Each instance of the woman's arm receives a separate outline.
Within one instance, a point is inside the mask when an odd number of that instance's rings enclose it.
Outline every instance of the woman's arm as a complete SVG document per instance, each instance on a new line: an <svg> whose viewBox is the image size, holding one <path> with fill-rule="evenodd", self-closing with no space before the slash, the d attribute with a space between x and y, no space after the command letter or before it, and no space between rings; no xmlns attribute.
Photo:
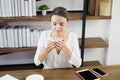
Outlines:
<svg viewBox="0 0 120 80"><path fill-rule="evenodd" d="M47 47L40 53L39 57L39 61L42 62L44 61L42 60L45 60L52 49L55 48L55 42L49 41Z"/></svg>
<svg viewBox="0 0 120 80"><path fill-rule="evenodd" d="M71 64L77 67L80 67L81 63L80 51L78 41L77 35L76 34L72 34L71 36L72 38L71 39L71 43L68 43L73 47L70 49L66 46L64 42L59 41L58 43L57 41L57 47L63 50L64 52L67 56L70 64Z"/></svg>
<svg viewBox="0 0 120 80"><path fill-rule="evenodd" d="M72 48L72 54L70 59L69 62L70 63L76 67L80 67L81 63L81 57L79 45L78 40L78 38L76 34L75 33L72 37L72 44L71 42Z"/></svg>
<svg viewBox="0 0 120 80"><path fill-rule="evenodd" d="M38 41L37 49L34 57L34 62L36 66L38 66L42 63L39 61L39 56L42 51L44 50L45 46L45 42L44 38L45 40L45 35L44 31L40 33L42 34L41 35Z"/></svg>
<svg viewBox="0 0 120 80"><path fill-rule="evenodd" d="M46 38L46 34L48 35L50 34L46 33L45 34L45 32L44 30L41 34L41 35L39 39L37 48L34 59L34 63L38 66L42 63L44 63L44 61L47 57L50 52L55 46L54 47L54 42L50 41L49 42ZM48 45L47 46L47 47L44 46Z"/></svg>

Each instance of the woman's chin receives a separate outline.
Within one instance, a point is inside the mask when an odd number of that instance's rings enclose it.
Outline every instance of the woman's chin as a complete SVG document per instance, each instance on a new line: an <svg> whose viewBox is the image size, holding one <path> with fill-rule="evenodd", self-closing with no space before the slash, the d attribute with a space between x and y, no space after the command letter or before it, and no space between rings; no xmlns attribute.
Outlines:
<svg viewBox="0 0 120 80"><path fill-rule="evenodd" d="M61 36L59 35L61 34L56 34L57 37Z"/></svg>
<svg viewBox="0 0 120 80"><path fill-rule="evenodd" d="M58 36L62 34L60 31L59 33L57 33Z"/></svg>

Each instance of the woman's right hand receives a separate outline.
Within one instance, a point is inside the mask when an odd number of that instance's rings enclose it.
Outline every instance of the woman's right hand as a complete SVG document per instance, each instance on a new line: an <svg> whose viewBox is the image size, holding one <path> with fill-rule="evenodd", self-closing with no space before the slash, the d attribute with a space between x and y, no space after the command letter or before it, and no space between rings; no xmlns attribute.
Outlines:
<svg viewBox="0 0 120 80"><path fill-rule="evenodd" d="M46 48L43 50L39 56L39 58L40 62L41 62L46 59L48 55L53 48L55 48L55 46L56 46L54 41L49 41Z"/></svg>
<svg viewBox="0 0 120 80"><path fill-rule="evenodd" d="M56 42L54 41L49 41L47 46L46 51L49 53L52 49L56 47Z"/></svg>

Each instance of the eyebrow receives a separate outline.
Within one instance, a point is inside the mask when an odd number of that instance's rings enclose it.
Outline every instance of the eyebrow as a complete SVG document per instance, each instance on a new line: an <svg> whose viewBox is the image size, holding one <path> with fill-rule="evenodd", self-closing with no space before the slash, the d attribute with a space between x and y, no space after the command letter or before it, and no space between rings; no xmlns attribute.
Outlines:
<svg viewBox="0 0 120 80"><path fill-rule="evenodd" d="M58 23L56 22L51 22L54 23ZM65 23L63 22L58 22L61 23Z"/></svg>

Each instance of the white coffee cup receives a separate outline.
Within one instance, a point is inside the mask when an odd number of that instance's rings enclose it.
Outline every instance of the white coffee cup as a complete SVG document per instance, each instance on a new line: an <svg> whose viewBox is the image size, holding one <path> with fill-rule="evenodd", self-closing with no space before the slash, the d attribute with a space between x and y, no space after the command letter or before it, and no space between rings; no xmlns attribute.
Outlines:
<svg viewBox="0 0 120 80"><path fill-rule="evenodd" d="M44 77L42 75L38 74L33 74L28 76L27 75L26 80L44 80Z"/></svg>

